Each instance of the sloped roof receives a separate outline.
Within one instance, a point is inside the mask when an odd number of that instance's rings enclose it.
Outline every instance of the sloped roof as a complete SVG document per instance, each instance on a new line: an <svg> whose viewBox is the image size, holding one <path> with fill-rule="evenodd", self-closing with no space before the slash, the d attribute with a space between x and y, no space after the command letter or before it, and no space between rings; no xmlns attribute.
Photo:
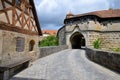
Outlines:
<svg viewBox="0 0 120 80"><path fill-rule="evenodd" d="M105 10L92 12L81 14L75 15L72 17L70 18L78 17L82 16L93 15L97 16L101 18L109 18L120 17L120 9L115 9L113 10ZM69 19L68 17L67 19Z"/></svg>
<svg viewBox="0 0 120 80"><path fill-rule="evenodd" d="M71 12L69 12L66 16L66 18L70 18L74 16L75 15Z"/></svg>
<svg viewBox="0 0 120 80"><path fill-rule="evenodd" d="M52 36L57 35L57 30L42 30L42 33L45 34L54 35Z"/></svg>
<svg viewBox="0 0 120 80"><path fill-rule="evenodd" d="M34 4L34 0L29 0L30 4L32 5L32 9L33 13L36 23L37 28L38 30L38 34L41 35L42 35L42 31L41 30L40 25L37 14L36 9Z"/></svg>

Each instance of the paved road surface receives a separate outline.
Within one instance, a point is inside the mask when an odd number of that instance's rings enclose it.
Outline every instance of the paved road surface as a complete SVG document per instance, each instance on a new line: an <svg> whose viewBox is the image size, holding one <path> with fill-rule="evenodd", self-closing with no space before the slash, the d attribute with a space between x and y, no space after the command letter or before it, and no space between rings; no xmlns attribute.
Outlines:
<svg viewBox="0 0 120 80"><path fill-rule="evenodd" d="M13 79L14 80L120 80L120 74L118 74L107 69L103 67L98 65L99 64L95 64L95 63L88 60L85 55L85 51L83 50L73 49L75 50L69 49L62 51L51 55L38 60L34 62L32 66L16 75Z"/></svg>

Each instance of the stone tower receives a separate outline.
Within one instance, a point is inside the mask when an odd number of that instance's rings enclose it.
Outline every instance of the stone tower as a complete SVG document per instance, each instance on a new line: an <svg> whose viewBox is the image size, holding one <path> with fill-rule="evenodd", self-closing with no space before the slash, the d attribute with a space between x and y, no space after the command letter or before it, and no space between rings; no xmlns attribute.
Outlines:
<svg viewBox="0 0 120 80"><path fill-rule="evenodd" d="M68 45L70 49L71 48L76 48L87 47L94 48L94 47L93 43L98 39L100 39L102 41L101 45L101 49L106 50L111 50L115 48L120 48L120 9L117 9L113 10L105 10L92 12L81 14L76 15L70 14L68 14L64 21L64 26L61 28L60 28L58 32L59 40L60 45Z"/></svg>

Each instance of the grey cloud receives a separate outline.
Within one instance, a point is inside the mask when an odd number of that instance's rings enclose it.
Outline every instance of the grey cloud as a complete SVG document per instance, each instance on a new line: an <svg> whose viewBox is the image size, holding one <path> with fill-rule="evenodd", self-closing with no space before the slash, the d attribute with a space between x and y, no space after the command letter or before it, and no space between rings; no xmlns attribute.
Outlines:
<svg viewBox="0 0 120 80"><path fill-rule="evenodd" d="M116 9L120 9L120 0L109 0L110 8Z"/></svg>
<svg viewBox="0 0 120 80"><path fill-rule="evenodd" d="M63 22L66 16L66 14L70 11L71 11L75 14L77 14L89 12L93 11L100 10L108 9L111 5L115 7L115 3L116 4L118 5L118 2L116 2L117 0L110 0L112 1L106 0L92 0L92 2L89 0L63 0L65 1L59 0L34 0L35 2L36 7L37 11L41 26L44 29L58 29L63 26ZM120 6L116 6L116 7L120 7ZM119 1L120 4L120 0L117 1ZM113 2L114 4L112 4Z"/></svg>
<svg viewBox="0 0 120 80"><path fill-rule="evenodd" d="M59 29L63 24L64 16L66 15L60 14L54 14L56 13L52 14L54 13L48 13L50 14L45 14L39 15L39 19L41 24L41 26L44 30L45 28L48 29ZM49 26L53 26L53 28L51 27Z"/></svg>

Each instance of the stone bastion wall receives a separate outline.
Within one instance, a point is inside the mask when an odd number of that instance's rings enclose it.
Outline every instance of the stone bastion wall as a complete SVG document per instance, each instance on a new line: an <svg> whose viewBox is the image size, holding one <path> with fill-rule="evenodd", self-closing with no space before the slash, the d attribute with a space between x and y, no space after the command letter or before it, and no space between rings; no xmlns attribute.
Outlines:
<svg viewBox="0 0 120 80"><path fill-rule="evenodd" d="M39 57L41 58L54 53L68 48L66 45L61 45L59 46L55 46L45 47L41 47L40 49L40 53Z"/></svg>
<svg viewBox="0 0 120 80"><path fill-rule="evenodd" d="M86 55L88 58L89 59L92 61L97 63L103 66L115 71L120 73L120 53L111 52L107 51L98 50L96 49L86 48Z"/></svg>

